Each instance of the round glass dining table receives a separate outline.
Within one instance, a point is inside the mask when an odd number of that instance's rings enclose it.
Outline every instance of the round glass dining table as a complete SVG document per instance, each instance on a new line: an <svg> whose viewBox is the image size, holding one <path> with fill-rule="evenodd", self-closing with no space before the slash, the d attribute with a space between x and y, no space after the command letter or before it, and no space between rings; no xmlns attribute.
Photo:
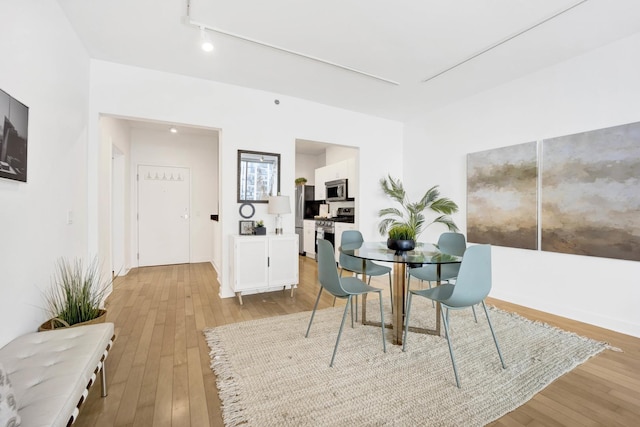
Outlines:
<svg viewBox="0 0 640 427"><path fill-rule="evenodd" d="M387 248L386 242L364 242L356 244L349 244L341 246L339 250L345 254L362 260L364 273L362 279L366 282L366 260L393 263L393 303L394 307L391 325L385 325L393 329L392 344L402 345L402 338L405 312L406 280L407 265L412 267L429 264L436 265L437 277L440 277L441 265L448 264L461 263L463 257L442 253L436 245L428 243L417 243L413 251L396 252ZM420 328L409 326L409 330L414 332L440 335L440 305L436 303L436 310L435 329ZM363 324L380 326L380 322L366 321L366 294L363 294L362 319ZM438 279L437 285L441 284Z"/></svg>

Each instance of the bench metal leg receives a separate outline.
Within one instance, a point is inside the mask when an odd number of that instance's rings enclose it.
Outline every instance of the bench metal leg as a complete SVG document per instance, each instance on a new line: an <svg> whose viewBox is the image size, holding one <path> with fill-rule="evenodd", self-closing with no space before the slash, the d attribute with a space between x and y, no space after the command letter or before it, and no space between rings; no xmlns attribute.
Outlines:
<svg viewBox="0 0 640 427"><path fill-rule="evenodd" d="M107 390L106 369L106 360L102 362L101 375L101 396L106 398L107 394Z"/></svg>

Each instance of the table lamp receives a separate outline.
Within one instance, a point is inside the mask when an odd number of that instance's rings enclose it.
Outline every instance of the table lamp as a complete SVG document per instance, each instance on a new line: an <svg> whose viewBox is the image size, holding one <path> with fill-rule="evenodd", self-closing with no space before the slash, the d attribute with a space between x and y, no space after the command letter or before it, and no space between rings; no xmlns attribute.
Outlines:
<svg viewBox="0 0 640 427"><path fill-rule="evenodd" d="M268 201L268 214L276 214L276 226L275 230L276 234L283 234L282 221L281 214L286 214L291 213L290 203L289 196L283 196L278 194L277 196L269 196Z"/></svg>

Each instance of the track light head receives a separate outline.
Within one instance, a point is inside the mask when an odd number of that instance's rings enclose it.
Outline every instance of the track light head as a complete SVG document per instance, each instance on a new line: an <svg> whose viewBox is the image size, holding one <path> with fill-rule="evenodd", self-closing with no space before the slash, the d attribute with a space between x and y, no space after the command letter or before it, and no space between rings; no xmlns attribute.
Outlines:
<svg viewBox="0 0 640 427"><path fill-rule="evenodd" d="M200 37L201 47L203 51L207 52L211 52L214 50L214 46L209 36L206 31L204 26L200 26Z"/></svg>

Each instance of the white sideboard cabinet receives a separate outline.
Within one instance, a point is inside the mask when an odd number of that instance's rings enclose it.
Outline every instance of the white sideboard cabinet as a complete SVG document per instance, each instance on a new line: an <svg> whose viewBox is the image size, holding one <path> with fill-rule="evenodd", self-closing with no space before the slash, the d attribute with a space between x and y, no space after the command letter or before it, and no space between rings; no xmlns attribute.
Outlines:
<svg viewBox="0 0 640 427"><path fill-rule="evenodd" d="M231 285L242 306L242 293L254 293L271 291L277 289L290 287L292 297L294 288L298 283L298 248L299 240L296 234L289 235L271 235L257 236L251 235L247 236L231 235L231 254L230 261Z"/></svg>

